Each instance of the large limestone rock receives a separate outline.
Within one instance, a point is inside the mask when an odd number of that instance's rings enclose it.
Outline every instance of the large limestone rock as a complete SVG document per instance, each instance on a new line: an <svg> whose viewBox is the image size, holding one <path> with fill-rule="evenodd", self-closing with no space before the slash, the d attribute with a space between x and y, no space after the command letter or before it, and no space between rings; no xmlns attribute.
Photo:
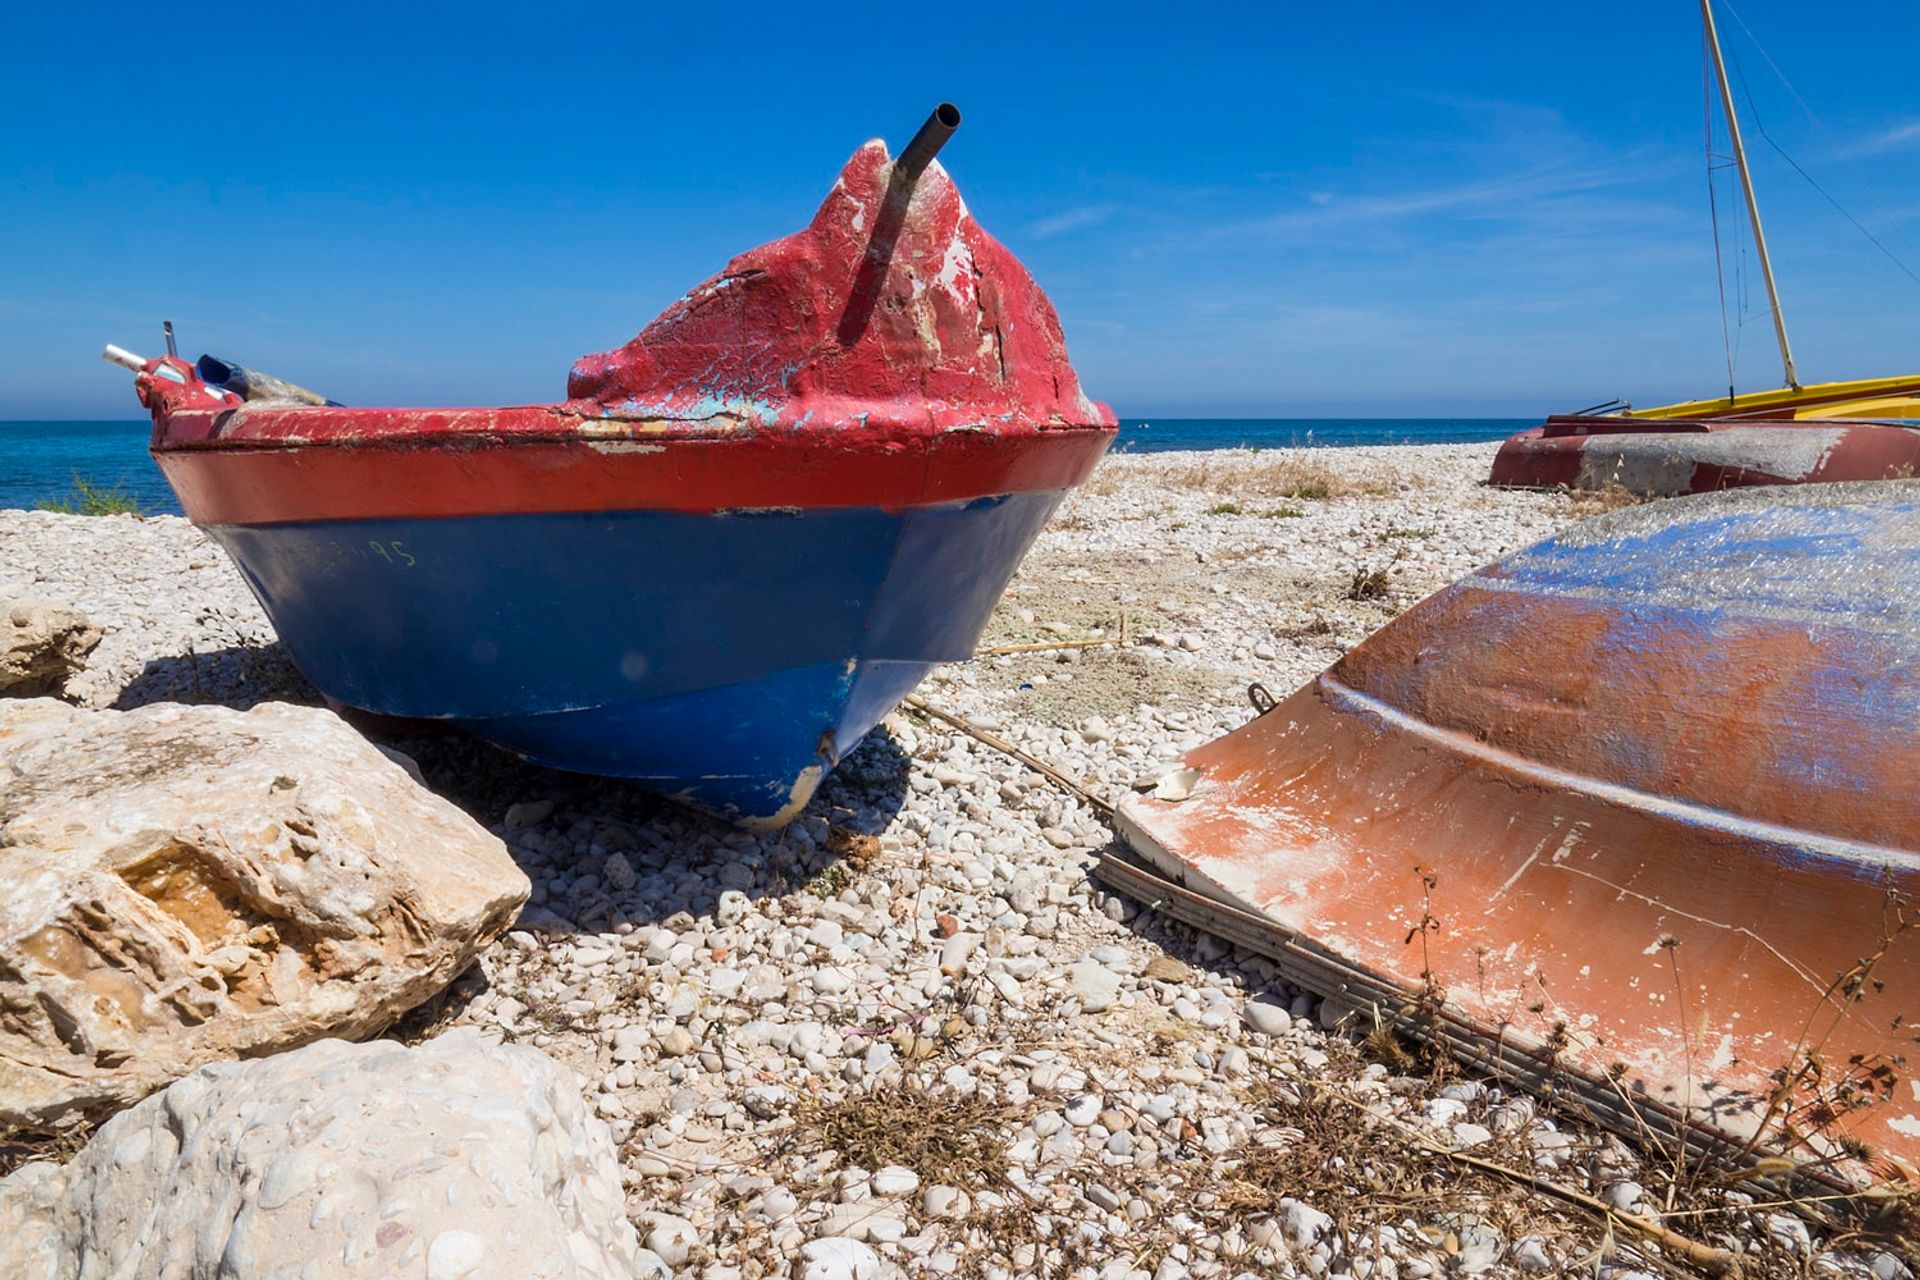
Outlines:
<svg viewBox="0 0 1920 1280"><path fill-rule="evenodd" d="M537 1050L491 1044L464 1028L417 1047L325 1041L265 1060L207 1066L109 1121L70 1165L29 1164L0 1184L0 1273L18 1280L72 1280L95 1276L127 1280L337 1280L405 1277L435 1280L633 1280L641 1253L624 1211L615 1156L605 1124L587 1113L574 1079Z"/></svg>
<svg viewBox="0 0 1920 1280"><path fill-rule="evenodd" d="M0 696L25 697L60 694L69 678L84 667L88 656L102 639L102 629L77 610L43 603L24 601L0 601Z"/></svg>
<svg viewBox="0 0 1920 1280"><path fill-rule="evenodd" d="M0 701L0 1123L46 1125L73 1111L123 1105L212 1060L254 1056L331 1035L357 1037L376 1032L447 985L514 917L530 887L499 841L326 711L274 703L247 711L159 704L131 712L84 710L48 699Z"/></svg>

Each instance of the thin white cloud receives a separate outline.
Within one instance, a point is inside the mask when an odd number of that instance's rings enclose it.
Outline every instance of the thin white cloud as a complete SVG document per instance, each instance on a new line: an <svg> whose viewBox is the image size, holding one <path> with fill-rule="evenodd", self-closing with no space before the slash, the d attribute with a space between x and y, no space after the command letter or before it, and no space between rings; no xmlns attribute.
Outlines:
<svg viewBox="0 0 1920 1280"><path fill-rule="evenodd" d="M1100 224L1110 218L1119 207L1110 203L1073 208L1032 223L1027 229L1029 235L1037 239L1043 239Z"/></svg>
<svg viewBox="0 0 1920 1280"><path fill-rule="evenodd" d="M1865 156L1920 147L1920 119L1915 119L1889 128L1847 148L1843 154L1849 156Z"/></svg>
<svg viewBox="0 0 1920 1280"><path fill-rule="evenodd" d="M1644 184L1651 174L1648 166L1636 155L1604 163L1580 166L1561 164L1535 166L1483 179L1391 193L1346 197L1320 192L1308 193L1309 204L1240 225L1237 229L1279 233L1308 231L1335 225L1393 222L1404 219L1444 215L1472 219L1523 220L1594 192ZM1621 202L1620 214L1632 210L1632 202Z"/></svg>

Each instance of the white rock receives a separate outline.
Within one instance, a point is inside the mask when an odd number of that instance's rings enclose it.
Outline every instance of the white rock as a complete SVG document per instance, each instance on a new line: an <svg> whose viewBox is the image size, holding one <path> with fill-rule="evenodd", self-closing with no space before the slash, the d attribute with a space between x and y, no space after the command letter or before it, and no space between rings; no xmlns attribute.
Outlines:
<svg viewBox="0 0 1920 1280"><path fill-rule="evenodd" d="M1330 1216L1304 1203L1289 1197L1283 1197L1280 1202L1280 1223L1286 1239L1297 1248L1309 1248L1318 1243L1332 1229L1333 1221Z"/></svg>
<svg viewBox="0 0 1920 1280"><path fill-rule="evenodd" d="M1292 1018L1288 1010L1264 997L1247 1000L1244 1010L1244 1019L1250 1029L1268 1035L1283 1035L1292 1028Z"/></svg>
<svg viewBox="0 0 1920 1280"><path fill-rule="evenodd" d="M936 1185L927 1188L922 1197L922 1210L928 1217L937 1219L950 1218L964 1218L971 1211L971 1200L961 1188L943 1185Z"/></svg>
<svg viewBox="0 0 1920 1280"><path fill-rule="evenodd" d="M1553 1270L1555 1265L1542 1240L1534 1235L1518 1240L1511 1253L1511 1261L1525 1274L1542 1274Z"/></svg>
<svg viewBox="0 0 1920 1280"><path fill-rule="evenodd" d="M940 973L954 977L964 972L969 958L980 940L980 934L961 932L953 935L942 944L939 960Z"/></svg>
<svg viewBox="0 0 1920 1280"><path fill-rule="evenodd" d="M897 1196L909 1194L918 1188L920 1181L919 1176L910 1169L898 1165L884 1167L874 1172L869 1181L873 1194L880 1196Z"/></svg>
<svg viewBox="0 0 1920 1280"><path fill-rule="evenodd" d="M644 1215L643 1224L647 1230L645 1246L662 1260L668 1267L677 1269L685 1263L690 1252L698 1243L698 1234L692 1223L686 1219L669 1213L655 1212Z"/></svg>
<svg viewBox="0 0 1920 1280"><path fill-rule="evenodd" d="M477 1274L485 1261L487 1243L483 1238L468 1231L451 1229L439 1233L428 1246L426 1260L426 1280L464 1280Z"/></svg>
<svg viewBox="0 0 1920 1280"><path fill-rule="evenodd" d="M1064 1110L1064 1116L1067 1122L1075 1127L1087 1127L1094 1123L1104 1108L1104 1102L1098 1095L1084 1094L1073 1099Z"/></svg>
<svg viewBox="0 0 1920 1280"><path fill-rule="evenodd" d="M1154 785L1152 793L1158 799L1177 802L1190 798L1200 778L1199 771L1189 768L1175 768L1163 774Z"/></svg>
<svg viewBox="0 0 1920 1280"><path fill-rule="evenodd" d="M21 1011L0 1023L0 1122L43 1124L74 1109L126 1104L206 1062L261 1053L326 1035L370 1035L440 990L512 921L530 886L501 843L456 807L426 791L337 717L323 710L268 703L243 713L216 707L157 704L131 712L83 710L47 699L0 701L0 754L10 774L0 786L0 950L11 962L0 978L0 1006Z"/></svg>
<svg viewBox="0 0 1920 1280"><path fill-rule="evenodd" d="M807 1242L801 1249L794 1268L795 1280L874 1280L881 1270L881 1260L872 1248L865 1244L845 1237L829 1236Z"/></svg>
<svg viewBox="0 0 1920 1280"><path fill-rule="evenodd" d="M1452 1146L1463 1149L1482 1145L1491 1140L1493 1136L1492 1131L1484 1126L1469 1122L1458 1122L1451 1129Z"/></svg>
<svg viewBox="0 0 1920 1280"><path fill-rule="evenodd" d="M1074 964L1070 971L1070 986L1086 1012L1101 1012L1112 1006L1120 996L1121 977L1112 970L1092 959L1085 959Z"/></svg>
<svg viewBox="0 0 1920 1280"><path fill-rule="evenodd" d="M1625 1180L1609 1184L1603 1189L1602 1198L1610 1207L1623 1212L1639 1212L1639 1205L1644 1196L1644 1189L1637 1181Z"/></svg>
<svg viewBox="0 0 1920 1280"><path fill-rule="evenodd" d="M0 1273L26 1280L74 1280L97 1272L132 1277L304 1275L314 1259L364 1257L365 1275L414 1273L432 1280L541 1275L587 1280L631 1280L639 1260L636 1235L624 1216L616 1161L606 1127L586 1113L574 1078L535 1049L491 1044L472 1029L459 1029L413 1049L388 1040L362 1044L327 1039L282 1055L205 1067L109 1120L70 1165L28 1164L0 1183Z"/></svg>

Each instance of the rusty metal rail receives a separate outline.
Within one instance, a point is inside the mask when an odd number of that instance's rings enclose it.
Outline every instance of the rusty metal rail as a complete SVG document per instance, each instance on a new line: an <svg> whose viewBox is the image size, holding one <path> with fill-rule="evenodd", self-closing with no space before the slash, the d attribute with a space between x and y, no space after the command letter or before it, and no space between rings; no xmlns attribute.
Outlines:
<svg viewBox="0 0 1920 1280"><path fill-rule="evenodd" d="M1716 1162L1734 1172L1746 1171L1767 1148L1749 1151L1749 1139L1689 1119L1672 1107L1625 1093L1610 1080L1571 1068L1546 1044L1515 1029L1480 1026L1425 995L1351 963L1262 916L1221 903L1178 884L1120 854L1102 852L1092 872L1106 886L1137 899L1149 909L1277 962L1287 981L1366 1016L1371 1024L1444 1051L1461 1067L1535 1096L1575 1099L1581 1116L1627 1139L1677 1152L1683 1145L1689 1161ZM1796 1178L1808 1194L1851 1196L1861 1189L1826 1171L1801 1166Z"/></svg>

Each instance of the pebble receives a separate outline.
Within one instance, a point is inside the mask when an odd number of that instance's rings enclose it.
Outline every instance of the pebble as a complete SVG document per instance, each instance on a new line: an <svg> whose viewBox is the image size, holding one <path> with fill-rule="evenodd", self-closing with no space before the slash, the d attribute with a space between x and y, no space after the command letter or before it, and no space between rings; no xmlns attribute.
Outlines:
<svg viewBox="0 0 1920 1280"><path fill-rule="evenodd" d="M1256 1109L1248 1093L1333 1072L1339 1004L1287 986L1274 963L1189 931L1090 878L1088 863L1113 837L1104 820L1035 771L931 720L901 711L848 758L786 831L755 836L535 769L452 736L419 752L428 781L454 777L534 881L534 906L483 959L481 993L453 1016L540 1045L588 1077L591 1103L619 1139L628 1200L649 1244L636 1275L741 1280L783 1271L806 1280L981 1274L1213 1280L1273 1273L1378 1280L1448 1272L1551 1274L1560 1237L1544 1229L1509 1245L1461 1226L1449 1256L1418 1230L1436 1223L1426 1208L1355 1217L1352 1253L1320 1207L1295 1198L1227 1222L1200 1204L1220 1159L1246 1142L1287 1139L1285 1105ZM1285 697L1381 621L1380 607L1345 600L1350 573L1396 529L1432 529L1432 538L1394 539L1400 604L1570 523L1566 499L1483 487L1491 445L1322 451L1335 469L1389 466L1409 479L1382 497L1287 501L1301 517L1201 516L1223 498L1162 481L1191 455L1114 456L1043 534L1006 607L1030 613L1015 642L1050 622L1077 636L1130 611L1133 650L1024 655L938 668L920 689L930 703L989 729L1110 797L1142 781L1174 800L1204 783L1177 763L1193 747L1244 723L1248 678ZM96 520L0 511L0 592L65 598L108 627L82 692L93 705L110 705L137 682L168 697L304 697L252 596L216 546L182 520ZM802 1139L808 1109L842 1107L914 1083L942 1110L973 1099L998 1116L1014 1188L975 1188L888 1151L866 1169ZM1499 1140L1553 1168L1582 1167L1593 1138L1570 1125L1544 1129L1529 1098L1489 1096L1483 1084L1360 1079L1367 1099L1468 1148ZM1823 1243L1755 1213L1747 1236L1777 1235L1817 1271ZM971 1221L1006 1211L1031 1237L990 1242L1013 1263L1001 1269ZM1206 455L1220 474L1268 464L1251 453ZM1911 1280L1867 1252L1844 1256L1880 1280ZM1629 1160L1608 1169L1616 1183L1652 1177ZM441 1265L465 1265L451 1241Z"/></svg>
<svg viewBox="0 0 1920 1280"><path fill-rule="evenodd" d="M1070 983L1073 993L1079 998L1082 1010L1091 1013L1101 1012L1113 1006L1119 998L1122 984L1120 976L1097 960L1090 958L1074 964L1070 972Z"/></svg>
<svg viewBox="0 0 1920 1280"><path fill-rule="evenodd" d="M887 1166L874 1172L869 1181L873 1194L879 1196L898 1196L910 1194L918 1188L920 1183L919 1176L911 1170L900 1166Z"/></svg>
<svg viewBox="0 0 1920 1280"><path fill-rule="evenodd" d="M824 1237L807 1242L801 1249L794 1268L795 1280L872 1280L880 1274L882 1264L879 1256L868 1244L845 1237Z"/></svg>
<svg viewBox="0 0 1920 1280"><path fill-rule="evenodd" d="M649 1213L641 1220L646 1229L645 1246L669 1267L677 1269L685 1263L691 1251L698 1242L698 1235L692 1223L683 1218L667 1213Z"/></svg>
<svg viewBox="0 0 1920 1280"><path fill-rule="evenodd" d="M935 1185L927 1188L922 1197L922 1210L928 1217L939 1219L965 1217L971 1208L971 1201L966 1192L959 1188L946 1185Z"/></svg>
<svg viewBox="0 0 1920 1280"><path fill-rule="evenodd" d="M1279 1203L1281 1228L1287 1240L1297 1248L1309 1248L1315 1245L1332 1229L1333 1220L1329 1215L1293 1198L1282 1198Z"/></svg>
<svg viewBox="0 0 1920 1280"><path fill-rule="evenodd" d="M486 1241L479 1236L463 1230L447 1230L437 1234L427 1248L425 1263L426 1280L465 1280L478 1274L486 1258Z"/></svg>
<svg viewBox="0 0 1920 1280"><path fill-rule="evenodd" d="M1249 1028L1257 1032L1271 1036L1283 1036L1292 1029L1293 1018L1287 1009L1264 998L1247 1000L1244 1010L1244 1018Z"/></svg>

